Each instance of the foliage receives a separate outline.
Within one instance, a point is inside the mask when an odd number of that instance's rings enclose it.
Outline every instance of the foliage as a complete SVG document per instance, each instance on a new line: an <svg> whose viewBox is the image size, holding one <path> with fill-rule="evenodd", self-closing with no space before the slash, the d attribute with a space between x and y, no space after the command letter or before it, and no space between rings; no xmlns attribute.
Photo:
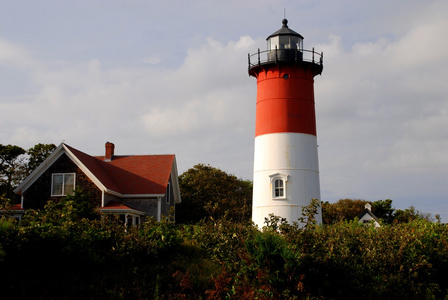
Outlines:
<svg viewBox="0 0 448 300"><path fill-rule="evenodd" d="M359 216L365 209L365 205L370 202L364 200L356 199L341 199L334 203L324 202L322 206L323 216L323 224L334 224L343 220L354 220L354 218ZM409 222L418 219L423 219L429 221L433 221L431 214L426 214L416 210L412 205L410 208L403 210L395 210L392 206L392 199L387 199L385 200L379 200L371 202L372 212L375 216L382 220L382 222L387 224Z"/></svg>
<svg viewBox="0 0 448 300"><path fill-rule="evenodd" d="M13 200L14 198L13 189L23 180L51 154L56 147L54 144L40 144L40 143L27 150L15 145L4 145L0 144L0 194L9 199Z"/></svg>
<svg viewBox="0 0 448 300"><path fill-rule="evenodd" d="M324 202L322 206L323 214L323 224L331 224L336 223L343 220L352 220L360 215L365 209L365 205L369 202L364 200L358 199L341 199L334 203Z"/></svg>
<svg viewBox="0 0 448 300"><path fill-rule="evenodd" d="M272 214L267 219L262 232L247 221L248 216L243 213L245 195L250 184L209 166L198 165L194 171L185 173L185 191L201 209L200 222L187 224L174 224L169 217L158 222L151 219L136 227L126 228L114 219L101 216L91 204L88 194L78 190L72 195L48 202L44 210L28 210L20 223L5 216L0 218L0 284L2 298L61 299L347 299L358 298L381 299L448 299L448 225L432 222L413 207L403 211L392 209L392 199L374 201L371 206L383 220L395 219L394 223L375 228L350 220L338 210L345 205L365 203L348 199L334 206L327 203L322 204L324 213L329 212L336 218L320 226L315 226L315 216L320 203L316 200L303 209L302 223L288 224L284 218ZM6 207L10 200L2 197ZM355 209L348 209L356 218ZM232 205L241 210L232 211Z"/></svg>
<svg viewBox="0 0 448 300"><path fill-rule="evenodd" d="M157 222L151 220L137 228L126 229L121 223L109 218L102 218L91 206L87 195L78 190L74 195L55 201L48 202L44 210L27 210L22 222L14 223L6 218L0 219L0 269L9 271L1 273L0 278L2 285L2 298L65 299L138 299L153 298L157 294L156 290L165 290L172 281L171 275L176 271L165 267L176 252L181 240L173 223L168 220Z"/></svg>
<svg viewBox="0 0 448 300"><path fill-rule="evenodd" d="M403 223L408 222L419 219L423 219L429 221L433 221L431 214L427 213L423 213L417 210L416 210L414 206L410 206L408 209L402 210L396 210L394 215L393 220L396 223Z"/></svg>
<svg viewBox="0 0 448 300"><path fill-rule="evenodd" d="M392 201L391 199L387 199L385 200L378 200L373 202L372 205L372 211L378 218L383 220L385 223L390 224L394 219L394 211L395 211L392 207Z"/></svg>
<svg viewBox="0 0 448 300"><path fill-rule="evenodd" d="M272 231L276 232L277 231L281 231L286 227L289 225L286 218L281 217L273 214L269 214L269 217L265 217L265 226L262 227L263 231Z"/></svg>
<svg viewBox="0 0 448 300"><path fill-rule="evenodd" d="M20 169L23 162L23 156L26 151L22 148L18 146L12 145L4 145L0 144L0 190L2 194L11 199L13 195L13 189L24 177Z"/></svg>
<svg viewBox="0 0 448 300"><path fill-rule="evenodd" d="M176 219L178 223L195 223L206 217L217 219L224 217L240 222L245 222L249 221L251 213L252 189L252 182L242 180L217 168L212 167L208 165L199 164L184 172L179 178L180 188L182 196L182 203L176 206Z"/></svg>
<svg viewBox="0 0 448 300"><path fill-rule="evenodd" d="M27 168L28 174L29 174L41 164L56 148L56 144L42 144L40 143L27 150L27 153L29 157L28 159Z"/></svg>
<svg viewBox="0 0 448 300"><path fill-rule="evenodd" d="M317 220L316 215L319 213L321 204L319 200L314 198L313 198L308 206L306 206L302 207L302 217L299 218L299 222L303 224L305 228L316 225L317 224Z"/></svg>
<svg viewBox="0 0 448 300"><path fill-rule="evenodd" d="M68 195L57 200L51 200L47 202L43 210L38 211L29 209L22 220L24 225L34 226L38 225L39 226L50 225L52 226L64 224L68 222L76 222L83 219L87 219L91 220L98 219L100 215L90 201L90 195L85 193L80 189L76 189L73 195Z"/></svg>
<svg viewBox="0 0 448 300"><path fill-rule="evenodd" d="M0 210L9 210L11 206L11 205L13 205L11 199L5 197L5 195L0 194Z"/></svg>
<svg viewBox="0 0 448 300"><path fill-rule="evenodd" d="M159 222L151 220L135 228L124 228L122 224L102 218L83 208L82 202L89 203L86 196L78 192L68 200L49 203L44 211L28 211L24 221L19 223L7 218L0 219L0 269L9 271L0 274L2 298L113 299L348 299L355 298L384 299L443 299L448 296L448 227L443 224L429 222L423 219L377 228L362 225L355 221L343 221L330 225L300 227L297 223L290 225L275 216L268 217L266 229L260 232L252 225L233 222L227 219L205 220L196 224L176 225L167 218Z"/></svg>
<svg viewBox="0 0 448 300"><path fill-rule="evenodd" d="M437 297L447 294L447 285L442 279L434 275L439 272L447 272L430 262L435 259L446 264L448 256L438 252L447 247L446 243L448 236L446 227L424 221L418 221L400 226L384 226L378 229L362 226L354 221L324 227L317 232L301 231L289 236L291 242L301 253L302 271L306 275L304 281L305 291L328 298L344 298L364 297L388 299L397 298L406 299L425 298L429 295ZM350 289L344 288L350 285Z"/></svg>

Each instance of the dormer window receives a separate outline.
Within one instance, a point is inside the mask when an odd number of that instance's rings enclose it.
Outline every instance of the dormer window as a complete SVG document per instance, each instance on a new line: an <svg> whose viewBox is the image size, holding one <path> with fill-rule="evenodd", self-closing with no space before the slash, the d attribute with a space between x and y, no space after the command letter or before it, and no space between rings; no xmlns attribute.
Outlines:
<svg viewBox="0 0 448 300"><path fill-rule="evenodd" d="M286 199L286 192L288 175L280 174L281 173L277 173L270 176L271 183L272 199L276 200L281 199Z"/></svg>
<svg viewBox="0 0 448 300"><path fill-rule="evenodd" d="M64 196L70 194L72 194L75 188L75 173L54 173L56 174L52 174L52 186L51 195L54 196Z"/></svg>

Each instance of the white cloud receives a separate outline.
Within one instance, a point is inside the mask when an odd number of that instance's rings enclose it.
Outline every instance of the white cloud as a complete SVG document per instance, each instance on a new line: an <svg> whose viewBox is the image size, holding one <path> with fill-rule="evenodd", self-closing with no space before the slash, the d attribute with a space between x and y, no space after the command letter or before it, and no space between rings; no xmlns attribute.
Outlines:
<svg viewBox="0 0 448 300"><path fill-rule="evenodd" d="M448 147L447 131L448 125L448 87L444 83L448 78L448 72L444 67L448 61L447 45L441 38L448 27L445 18L437 17L417 24L402 35L393 40L380 37L377 41L359 42L346 51L341 45L343 37L331 36L328 44L323 45L325 58L323 75L315 81L321 161L322 184L328 195L339 197L343 195L374 195L378 197L414 197L417 193L426 193L430 198L434 190L432 182L446 175L448 160L444 149ZM417 174L428 174L417 181L413 180ZM387 182L402 187L396 190L388 186Z"/></svg>
<svg viewBox="0 0 448 300"><path fill-rule="evenodd" d="M0 38L0 65L8 66L12 66L21 68L31 66L37 64L31 57L29 53L25 48L18 45L10 41Z"/></svg>
<svg viewBox="0 0 448 300"><path fill-rule="evenodd" d="M152 108L149 113L142 116L146 131L151 135L158 136L164 136L169 137L173 135L179 135L189 131L198 129L200 124L197 113L199 105L191 102L182 107L177 106L170 108L161 109L157 107Z"/></svg>
<svg viewBox="0 0 448 300"><path fill-rule="evenodd" d="M161 59L156 57L149 57L142 60L142 62L146 64L155 65L159 64L160 62L161 64Z"/></svg>
<svg viewBox="0 0 448 300"><path fill-rule="evenodd" d="M247 52L254 42L250 37L244 36L236 42L230 42L226 45L208 37L205 44L196 49L190 49L184 62L178 69L170 71L162 77L159 77L157 84L160 88L165 86L163 99L154 99L150 102L157 105L147 107L149 112L142 116L147 132L152 135L181 135L187 132L199 134L212 128L219 131L224 129L231 130L239 121L234 122L234 116L238 114L241 107L249 107L240 103L243 102L254 103L255 99L245 99L246 82L251 82L245 73Z"/></svg>

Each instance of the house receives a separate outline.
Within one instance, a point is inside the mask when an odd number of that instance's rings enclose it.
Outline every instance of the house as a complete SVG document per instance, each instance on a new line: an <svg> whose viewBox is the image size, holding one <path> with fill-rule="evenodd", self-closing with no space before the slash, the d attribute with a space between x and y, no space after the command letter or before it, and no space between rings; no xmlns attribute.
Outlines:
<svg viewBox="0 0 448 300"><path fill-rule="evenodd" d="M365 209L363 213L359 215L359 222L365 224L370 224L373 222L374 227L380 227L379 219L372 213L371 208L371 206L368 202L365 206Z"/></svg>
<svg viewBox="0 0 448 300"><path fill-rule="evenodd" d="M93 203L102 213L118 215L127 224L140 224L145 217L153 217L160 221L162 215L168 216L171 210L181 201L175 155L115 155L115 147L113 143L106 142L104 156L91 156L76 149L64 143L60 144L48 158L37 168L15 189L15 193L21 195L21 205L15 209L25 210L30 209L42 209L48 201L63 197L79 187L90 195Z"/></svg>

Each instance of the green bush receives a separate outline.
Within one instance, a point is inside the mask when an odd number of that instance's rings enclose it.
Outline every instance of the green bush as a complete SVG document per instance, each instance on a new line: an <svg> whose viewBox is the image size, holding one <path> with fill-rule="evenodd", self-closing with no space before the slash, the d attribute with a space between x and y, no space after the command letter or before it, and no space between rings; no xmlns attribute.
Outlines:
<svg viewBox="0 0 448 300"><path fill-rule="evenodd" d="M67 202L51 203L45 211L29 211L21 224L5 217L0 220L0 244L1 298L82 299L348 299L361 297L371 299L446 299L448 291L448 229L445 225L420 219L406 223L387 225L377 228L352 221L319 226L311 224L303 228L296 224L290 225L273 215L262 232L253 226L232 222L226 219L205 221L189 225L176 225L168 219L158 222L151 220L135 228L126 228L121 224L88 212L69 198Z"/></svg>

